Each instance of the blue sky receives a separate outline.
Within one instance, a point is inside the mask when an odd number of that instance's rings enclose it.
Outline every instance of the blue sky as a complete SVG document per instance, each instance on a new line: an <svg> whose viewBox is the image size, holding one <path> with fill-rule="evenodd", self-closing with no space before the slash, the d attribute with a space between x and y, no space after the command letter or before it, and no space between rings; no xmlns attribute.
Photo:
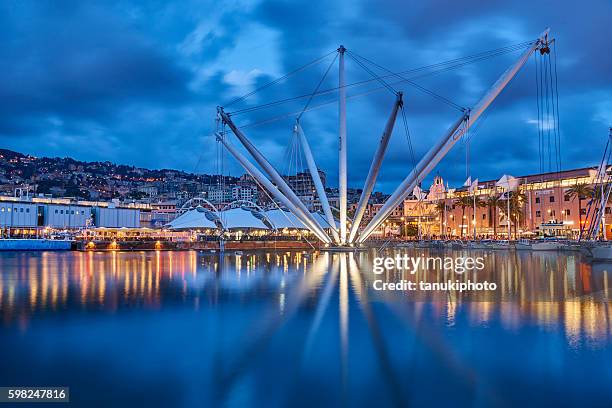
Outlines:
<svg viewBox="0 0 612 408"><path fill-rule="evenodd" d="M209 173L216 172L217 147L213 137L215 107L309 61L336 49L339 44L388 68L401 71L533 39L547 26L557 40L562 168L594 165L600 158L612 120L612 57L609 46L612 5L608 0L574 2L530 1L429 1L416 4L399 1L176 1L12 1L0 3L0 147L43 156L68 156L83 160L105 160L151 168L170 168ZM472 138L471 173L481 179L495 178L504 173L520 175L539 171L536 96L534 64L532 60L496 101ZM381 91L348 101L349 185L360 187L394 99L392 93ZM514 52L443 74L419 79L418 83L466 107L472 106L518 54ZM396 87L405 93L406 113L416 156L420 157L460 113L448 106L406 85ZM333 104L306 113L301 121L320 166L329 174L331 185L336 183L337 106ZM284 154L291 139L292 115L272 123L244 129L279 169L287 167ZM232 108L248 107L313 91L331 59L265 91ZM403 128L398 121L377 187L390 193L412 167ZM465 179L465 145L460 143L436 170L453 185ZM242 125L300 110L306 101L234 117ZM347 82L365 80L369 76L347 57ZM225 173L243 173L232 159L225 159ZM334 67L323 87L334 87L338 72ZM312 103L333 101L335 94ZM349 90L349 96L365 89Z"/></svg>

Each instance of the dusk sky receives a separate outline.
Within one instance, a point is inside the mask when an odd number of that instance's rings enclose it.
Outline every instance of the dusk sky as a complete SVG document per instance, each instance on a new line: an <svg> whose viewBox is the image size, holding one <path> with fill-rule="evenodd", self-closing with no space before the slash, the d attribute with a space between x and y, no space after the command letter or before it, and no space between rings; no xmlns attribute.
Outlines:
<svg viewBox="0 0 612 408"><path fill-rule="evenodd" d="M0 147L40 156L67 156L86 161L108 161L150 168L172 168L209 174L216 172L215 107L222 104L337 48L339 44L396 72L532 40L548 26L556 40L561 134L562 169L595 165L600 160L612 120L612 54L610 50L612 3L608 0L590 0L581 2L472 0L415 2L370 0L344 1L99 1L5 1L0 5ZM535 64L533 56L526 66L492 106L472 137L471 173L482 180L496 178L505 173L519 175L539 172ZM349 184L360 188L395 97L385 90L348 100ZM464 107L471 107L520 52L514 52L414 81ZM403 83L395 87L405 93L406 115L417 160L461 113L451 107ZM304 113L302 123L320 167L328 173L329 183L335 186L337 167L337 103ZM226 109L230 111L312 92L334 55L290 79ZM295 115L289 115L281 120L243 129L281 171L287 167L286 152ZM413 167L402 123L399 117L376 189L391 192ZM466 175L465 144L460 142L436 170L452 184L462 183ZM240 126L301 110L307 100L302 99L276 107L234 117ZM347 57L347 83L370 78L354 61ZM235 161L227 156L224 173L235 175L243 173ZM337 86L338 70L334 65L321 89ZM349 97L380 85L374 83L348 90ZM313 99L312 106L337 99L336 93Z"/></svg>

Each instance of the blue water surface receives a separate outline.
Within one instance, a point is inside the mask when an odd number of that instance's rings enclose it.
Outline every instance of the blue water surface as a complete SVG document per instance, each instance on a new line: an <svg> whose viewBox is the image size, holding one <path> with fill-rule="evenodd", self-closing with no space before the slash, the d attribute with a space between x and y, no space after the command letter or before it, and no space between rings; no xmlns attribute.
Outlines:
<svg viewBox="0 0 612 408"><path fill-rule="evenodd" d="M423 250L405 249L381 253L275 252L213 253L195 252L36 252L0 253L0 386L69 386L71 405L77 407L326 406L560 406L612 406L612 334L609 265L589 263L578 254L491 251L474 254L485 258L485 270L459 276L437 270L423 270L413 275L392 271L377 276L371 271L374 256L423 255ZM494 293L411 293L400 291L375 292L371 286L376 279L443 281L448 278L488 280L499 286ZM465 256L460 250L438 255Z"/></svg>

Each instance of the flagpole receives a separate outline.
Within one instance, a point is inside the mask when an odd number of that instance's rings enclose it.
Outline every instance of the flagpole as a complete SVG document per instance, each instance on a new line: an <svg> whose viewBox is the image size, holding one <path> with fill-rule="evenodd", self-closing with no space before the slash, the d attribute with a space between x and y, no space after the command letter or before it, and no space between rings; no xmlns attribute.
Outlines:
<svg viewBox="0 0 612 408"><path fill-rule="evenodd" d="M444 203L443 214L443 227L444 225L443 232L443 238L446 239L447 225L446 206L446 198L444 198L443 203Z"/></svg>
<svg viewBox="0 0 612 408"><path fill-rule="evenodd" d="M474 189L473 202L473 236L474 242L476 239L476 192Z"/></svg>
<svg viewBox="0 0 612 408"><path fill-rule="evenodd" d="M418 206L418 223L417 221L418 237L419 241L423 240L422 239L421 234L421 209L420 202L419 200L417 204Z"/></svg>
<svg viewBox="0 0 612 408"><path fill-rule="evenodd" d="M442 202L443 204L443 217L441 217L440 234L440 239L444 239L445 232L446 218L446 201L444 198Z"/></svg>
<svg viewBox="0 0 612 408"><path fill-rule="evenodd" d="M507 222L508 224L507 229L508 237L508 241L510 241L511 228L510 219L510 188L508 188L507 193Z"/></svg>

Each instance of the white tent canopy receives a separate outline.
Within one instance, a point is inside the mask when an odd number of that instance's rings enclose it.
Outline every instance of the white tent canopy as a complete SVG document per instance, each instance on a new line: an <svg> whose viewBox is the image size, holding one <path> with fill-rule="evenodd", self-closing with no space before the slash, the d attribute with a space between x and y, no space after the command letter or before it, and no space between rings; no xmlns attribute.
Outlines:
<svg viewBox="0 0 612 408"><path fill-rule="evenodd" d="M220 213L221 222L226 229L246 228L263 229L270 229L262 221L254 216L249 209L235 208L224 211Z"/></svg>
<svg viewBox="0 0 612 408"><path fill-rule="evenodd" d="M307 229L303 224L293 213L279 209L269 210L264 213L266 217L274 227L276 229L290 228Z"/></svg>
<svg viewBox="0 0 612 408"><path fill-rule="evenodd" d="M193 209L186 212L175 219L165 226L172 229L204 229L217 228L214 222L207 219L205 212L198 211L197 209Z"/></svg>
<svg viewBox="0 0 612 408"><path fill-rule="evenodd" d="M332 227L328 222L325 216L322 214L318 212L314 212L313 214L312 212L313 217L319 222L322 227L326 229ZM336 228L339 228L339 222L336 218L334 220L336 224Z"/></svg>
<svg viewBox="0 0 612 408"><path fill-rule="evenodd" d="M167 224L166 227L172 229L212 229L217 228L214 222L210 220L206 213L209 212L211 216L217 216L225 229L268 229L272 228L277 229L291 228L303 229L307 229L301 221L291 212L280 209L276 209L260 212L261 217L256 216L247 208L236 208L214 213L200 209L193 209L186 212ZM329 228L325 216L316 212L311 215L325 228ZM336 227L338 227L338 221L336 220ZM266 225L267 221L270 225Z"/></svg>

